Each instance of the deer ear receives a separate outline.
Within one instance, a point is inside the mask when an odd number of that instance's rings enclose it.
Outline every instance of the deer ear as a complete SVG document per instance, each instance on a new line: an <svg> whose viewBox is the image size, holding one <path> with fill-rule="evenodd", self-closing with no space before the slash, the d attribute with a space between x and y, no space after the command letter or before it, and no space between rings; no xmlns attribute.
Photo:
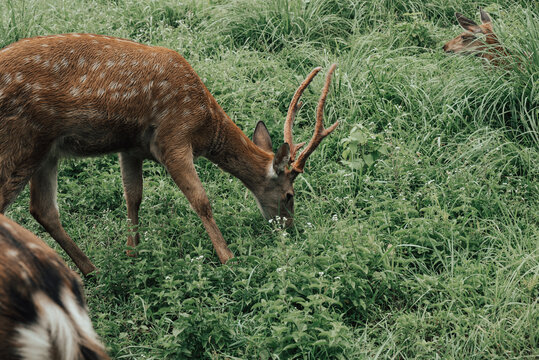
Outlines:
<svg viewBox="0 0 539 360"><path fill-rule="evenodd" d="M467 18L463 15L457 12L456 11L455 15L458 21L462 28L471 32L475 33L480 32L480 29L478 25L472 20Z"/></svg>
<svg viewBox="0 0 539 360"><path fill-rule="evenodd" d="M489 14L482 9L480 7L480 17L483 24L489 23L491 22L491 18L490 18Z"/></svg>
<svg viewBox="0 0 539 360"><path fill-rule="evenodd" d="M253 142L259 147L264 150L269 152L273 152L271 138L266 126L265 125L263 121L259 121L256 126L255 130L253 134Z"/></svg>
<svg viewBox="0 0 539 360"><path fill-rule="evenodd" d="M290 159L290 148L288 143L284 143L279 149L275 155L273 161L273 168L276 174L279 174L283 172Z"/></svg>

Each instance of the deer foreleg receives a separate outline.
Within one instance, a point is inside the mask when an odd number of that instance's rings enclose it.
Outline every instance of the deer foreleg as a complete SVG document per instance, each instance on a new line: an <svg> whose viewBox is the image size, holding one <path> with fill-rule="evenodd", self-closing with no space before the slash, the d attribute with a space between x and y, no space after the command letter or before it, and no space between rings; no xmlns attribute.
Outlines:
<svg viewBox="0 0 539 360"><path fill-rule="evenodd" d="M187 198L194 210L200 218L211 240L220 260L223 264L233 257L233 253L229 249L216 223L212 213L211 205L193 164L193 158L191 153L187 152L176 152L168 159L162 159L165 166L177 185Z"/></svg>

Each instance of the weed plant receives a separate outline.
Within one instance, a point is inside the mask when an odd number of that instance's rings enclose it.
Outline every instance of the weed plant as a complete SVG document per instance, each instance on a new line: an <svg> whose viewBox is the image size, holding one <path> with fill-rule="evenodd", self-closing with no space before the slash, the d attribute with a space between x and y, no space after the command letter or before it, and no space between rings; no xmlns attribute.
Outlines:
<svg viewBox="0 0 539 360"><path fill-rule="evenodd" d="M326 106L326 123L339 120L342 124L315 152L296 182L296 222L286 231L264 220L241 183L203 158L195 164L212 203L216 220L236 258L221 266L200 221L162 166L147 161L144 166L144 196L141 209L141 241L137 258L126 257L124 245L129 231L117 157L64 160L59 171L59 205L66 230L102 271L84 282L94 325L114 359L378 359L537 359L539 336L539 134L539 8L535 1L407 0L361 1L343 0L210 0L206 1L146 0L7 0L0 3L0 46L31 36L67 32L91 32L123 37L176 50L190 62L217 100L238 125L250 136L257 120L265 120L276 146L280 145L287 106L298 84L314 66L339 65ZM443 43L461 32L453 13L457 10L475 19L478 5L490 12L500 39L511 54L502 68L495 68L476 57L448 56L441 50ZM316 79L304 95L305 106L298 115L294 131L298 140L311 137L316 103L323 79ZM27 188L6 213L65 255L29 214Z"/></svg>

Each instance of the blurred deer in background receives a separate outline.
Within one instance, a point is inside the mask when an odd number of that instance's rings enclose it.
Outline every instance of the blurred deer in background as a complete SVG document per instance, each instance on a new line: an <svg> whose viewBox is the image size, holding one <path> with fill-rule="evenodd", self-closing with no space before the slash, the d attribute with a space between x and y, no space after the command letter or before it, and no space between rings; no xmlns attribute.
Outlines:
<svg viewBox="0 0 539 360"><path fill-rule="evenodd" d="M109 359L92 326L83 295L80 278L68 268L61 258L39 238L1 214L0 217L0 360L102 360Z"/></svg>
<svg viewBox="0 0 539 360"><path fill-rule="evenodd" d="M448 53L471 54L491 61L495 65L499 65L503 58L508 56L509 54L500 43L493 31L491 19L489 15L480 8L480 16L482 24L479 25L456 11L455 15L460 25L465 31L453 39L448 42L443 46L443 50Z"/></svg>
<svg viewBox="0 0 539 360"><path fill-rule="evenodd" d="M137 231L139 206L142 198L142 161L151 158L164 166L200 218L222 263L233 257L214 219L209 201L194 167L195 157L204 156L239 179L252 192L265 219L277 217L286 218L285 225L290 225L293 218L294 193L293 181L303 170L307 159L325 137L337 127L338 121L326 130L323 126L323 110L335 64L330 68L318 106L314 136L296 160L296 152L304 143L294 144L292 140L292 122L301 105L299 97L321 68L315 68L297 90L290 105L285 126L285 142L274 155L269 134L263 122L257 124L252 141L236 126L214 99L195 72L183 57L169 49L145 45L122 39L90 34L65 34L21 40L0 50L0 214L30 180L30 212L61 246L85 276L96 268L64 230L60 221L57 203L57 168L59 159L68 156L94 156L114 152L119 153L128 217L134 230L128 238L128 246L136 246L140 240Z"/></svg>

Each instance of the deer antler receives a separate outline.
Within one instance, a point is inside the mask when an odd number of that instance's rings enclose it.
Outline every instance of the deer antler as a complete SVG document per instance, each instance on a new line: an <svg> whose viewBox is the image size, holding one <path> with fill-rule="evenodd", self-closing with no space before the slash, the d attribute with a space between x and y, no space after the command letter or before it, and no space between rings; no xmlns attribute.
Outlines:
<svg viewBox="0 0 539 360"><path fill-rule="evenodd" d="M323 112L325 103L333 73L337 65L333 63L328 72L323 90L317 107L316 122L315 128L313 136L307 146L296 160L295 156L297 151L305 144L305 141L294 145L292 135L292 124L296 113L301 107L302 103L298 101L305 89L316 75L322 69L319 67L315 68L302 83L297 90L290 104L284 130L284 139L290 146L290 159L291 169L295 176L303 171L307 159L325 137L335 130L339 123L338 121L325 130L323 123Z"/></svg>
<svg viewBox="0 0 539 360"><path fill-rule="evenodd" d="M289 163L291 164L294 162L296 153L301 147L305 145L305 141L294 145L293 141L292 128L294 119L297 112L301 107L303 103L302 102L298 102L303 92L322 68L318 67L313 69L306 79L303 81L296 91L290 103L284 127L284 141L289 144L290 148L290 159Z"/></svg>

